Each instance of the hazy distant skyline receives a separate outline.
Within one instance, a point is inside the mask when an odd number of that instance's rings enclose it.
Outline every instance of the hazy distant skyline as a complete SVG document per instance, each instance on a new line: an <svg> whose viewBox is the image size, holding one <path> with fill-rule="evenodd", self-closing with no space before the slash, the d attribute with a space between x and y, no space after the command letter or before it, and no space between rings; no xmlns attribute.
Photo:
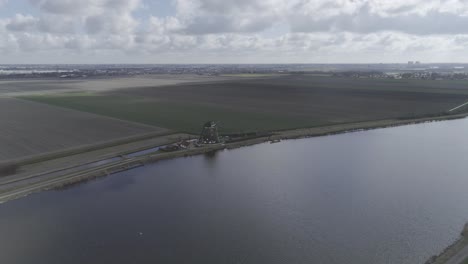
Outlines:
<svg viewBox="0 0 468 264"><path fill-rule="evenodd" d="M418 60L424 62L468 62L468 0L332 0L239 0L235 1L217 0L0 0L0 64L15 63L335 63L372 63L405 62L409 60Z"/></svg>

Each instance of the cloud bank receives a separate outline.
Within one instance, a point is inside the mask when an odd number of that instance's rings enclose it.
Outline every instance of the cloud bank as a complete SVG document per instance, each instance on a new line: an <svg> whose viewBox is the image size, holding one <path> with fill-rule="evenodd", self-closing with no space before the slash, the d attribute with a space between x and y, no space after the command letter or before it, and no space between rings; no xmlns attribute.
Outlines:
<svg viewBox="0 0 468 264"><path fill-rule="evenodd" d="M7 63L15 62L68 63L73 61L95 63L169 63L198 62L202 63L255 62L303 63L340 62L392 62L416 59L426 61L468 61L464 56L468 50L468 0L334 0L239 0L235 1L213 0L166 0L175 11L163 15L150 8L147 1L135 0L23 0L34 12L7 12L12 2L0 0L0 7L7 15L0 16L0 53Z"/></svg>

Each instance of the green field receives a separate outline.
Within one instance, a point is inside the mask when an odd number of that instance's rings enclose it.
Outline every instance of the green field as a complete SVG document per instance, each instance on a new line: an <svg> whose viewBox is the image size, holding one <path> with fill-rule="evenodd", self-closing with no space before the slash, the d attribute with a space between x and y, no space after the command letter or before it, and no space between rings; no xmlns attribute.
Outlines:
<svg viewBox="0 0 468 264"><path fill-rule="evenodd" d="M303 118L292 117L268 113L255 113L244 111L239 111L199 104L193 104L177 102L165 102L145 99L144 97L131 96L103 95L65 95L63 96L41 96L23 97L26 99L53 105L102 115L157 126L168 128L172 130L198 134L201 129L201 125L210 120L218 121L222 133L231 133L257 131L264 131L279 130L289 128L309 127L321 125L325 123Z"/></svg>
<svg viewBox="0 0 468 264"><path fill-rule="evenodd" d="M335 124L387 119L401 119L445 114L450 109L468 101L468 83L464 81L381 80L324 77L309 75L283 75L269 78L253 78L206 83L193 83L159 87L130 88L100 93L76 94L61 94L23 97L29 100L142 123L184 132L198 133L202 123L213 120L218 122L222 133L281 130Z"/></svg>

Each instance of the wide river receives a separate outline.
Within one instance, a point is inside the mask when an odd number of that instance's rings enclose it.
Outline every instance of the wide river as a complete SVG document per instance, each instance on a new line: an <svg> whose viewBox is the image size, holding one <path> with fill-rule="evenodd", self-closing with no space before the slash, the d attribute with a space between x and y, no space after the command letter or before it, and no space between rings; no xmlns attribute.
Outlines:
<svg viewBox="0 0 468 264"><path fill-rule="evenodd" d="M468 218L468 119L383 129L307 139L286 141L276 144L264 144L207 155L164 161L62 190L43 192L0 205L0 264L45 263L49 264L76 263L258 263L375 264L420 264L455 240Z"/></svg>

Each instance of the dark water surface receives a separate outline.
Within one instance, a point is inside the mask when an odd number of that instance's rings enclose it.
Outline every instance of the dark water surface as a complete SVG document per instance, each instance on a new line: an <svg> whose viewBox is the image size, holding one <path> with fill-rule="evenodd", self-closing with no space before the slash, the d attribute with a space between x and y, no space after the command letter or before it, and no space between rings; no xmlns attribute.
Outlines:
<svg viewBox="0 0 468 264"><path fill-rule="evenodd" d="M391 263L406 264L421 263L456 239L463 225L468 219L468 120L458 120L283 142L276 144L264 144L202 156L165 161L60 191L48 191L0 205L0 263L219 263L315 263L378 264Z"/></svg>

